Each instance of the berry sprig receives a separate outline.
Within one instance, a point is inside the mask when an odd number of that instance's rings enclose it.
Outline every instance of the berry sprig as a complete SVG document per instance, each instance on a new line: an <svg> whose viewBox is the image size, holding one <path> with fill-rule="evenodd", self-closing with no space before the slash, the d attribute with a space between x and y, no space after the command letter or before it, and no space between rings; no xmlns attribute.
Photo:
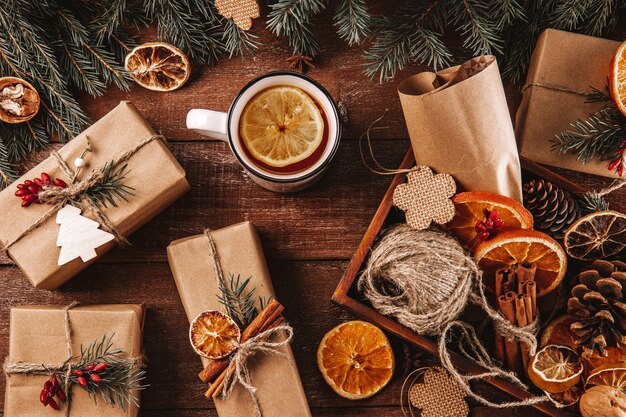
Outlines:
<svg viewBox="0 0 626 417"><path fill-rule="evenodd" d="M607 167L609 171L615 171L621 178L624 174L626 163L626 157L625 153L626 147L626 139L623 140L622 146L618 150L618 156L609 163Z"/></svg>
<svg viewBox="0 0 626 417"><path fill-rule="evenodd" d="M482 241L488 240L496 234L498 229L503 226L504 222L499 216L498 211L494 209L495 210L490 211L487 209L483 209L484 220L479 220L475 225L475 230L477 233L478 238Z"/></svg>
<svg viewBox="0 0 626 417"><path fill-rule="evenodd" d="M16 196L22 199L21 207L27 207L33 203L42 204L38 196L39 193L49 187L57 187L66 188L67 184L62 180L57 178L53 180L48 173L42 173L40 178L36 178L32 180L27 180L22 183L17 185L17 189L15 193Z"/></svg>
<svg viewBox="0 0 626 417"><path fill-rule="evenodd" d="M90 364L81 369L77 369L72 372L75 377L77 382L80 386L85 387L88 385L88 379L96 385L100 383L102 379L100 373L104 372L108 366L107 362L101 362L97 364Z"/></svg>
<svg viewBox="0 0 626 417"><path fill-rule="evenodd" d="M46 381L40 395L40 401L44 406L50 406L54 410L59 410L59 403L54 399L57 398L62 403L66 402L67 398L65 393L60 386L59 380L55 374L50 379Z"/></svg>

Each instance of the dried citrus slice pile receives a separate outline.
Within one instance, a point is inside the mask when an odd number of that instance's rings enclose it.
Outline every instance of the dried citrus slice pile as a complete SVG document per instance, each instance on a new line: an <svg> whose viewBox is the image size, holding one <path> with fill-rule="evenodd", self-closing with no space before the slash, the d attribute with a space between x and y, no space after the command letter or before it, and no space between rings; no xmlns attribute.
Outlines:
<svg viewBox="0 0 626 417"><path fill-rule="evenodd" d="M455 205L456 215L446 226L449 232L467 249L474 249L479 242L477 231L475 230L476 224L484 219L484 209L490 212L497 211L499 217L503 222L501 230L514 229L532 229L533 225L533 216L521 203L513 199L503 196L486 192L464 192L455 195L452 200Z"/></svg>
<svg viewBox="0 0 626 417"><path fill-rule="evenodd" d="M394 355L388 340L382 331L375 326L363 321L350 321L337 326L325 335L321 342L317 352L317 359L319 368L324 378L334 391L343 397L354 400L370 397L385 387L392 377L394 366Z"/></svg>
<svg viewBox="0 0 626 417"><path fill-rule="evenodd" d="M609 86L612 97L621 112L626 116L626 41L618 48L614 57L610 64L609 73Z"/></svg>
<svg viewBox="0 0 626 417"><path fill-rule="evenodd" d="M153 42L144 44L136 47L126 56L125 63L125 68L131 75L138 84L148 89L156 91L173 91L180 87L188 80L190 73L190 62L184 53L174 46L161 42Z"/></svg>
<svg viewBox="0 0 626 417"><path fill-rule="evenodd" d="M528 367L528 375L530 380L539 388L549 393L561 393L573 387L580 381L583 370L583 366L579 357L575 351L567 347L554 345L548 345L537 352L531 361Z"/></svg>
<svg viewBox="0 0 626 417"><path fill-rule="evenodd" d="M299 162L312 155L322 142L324 133L324 121L320 110L313 99L305 92L297 87L287 86L279 86L266 89L255 96L249 101L242 113L240 123L240 135L245 146L254 158L272 167L282 167Z"/></svg>
<svg viewBox="0 0 626 417"><path fill-rule="evenodd" d="M569 227L565 234L563 242L567 253L572 257L581 260L587 260L604 259L616 254L623 250L626 246L626 215L615 211L599 211L585 216L578 220Z"/></svg>
<svg viewBox="0 0 626 417"><path fill-rule="evenodd" d="M225 357L231 354L236 349L241 337L240 329L230 317L218 311L209 310L199 314L192 322L190 328L190 341L195 351L200 355L210 359L217 359Z"/></svg>
<svg viewBox="0 0 626 417"><path fill-rule="evenodd" d="M567 269L567 257L560 244L546 234L533 230L520 230L503 231L490 239L482 242L476 247L474 258L484 273L485 283L488 288L494 288L494 276L497 269L506 267L525 262L538 264L535 279L537 286L537 296L541 297L556 289L562 281Z"/></svg>

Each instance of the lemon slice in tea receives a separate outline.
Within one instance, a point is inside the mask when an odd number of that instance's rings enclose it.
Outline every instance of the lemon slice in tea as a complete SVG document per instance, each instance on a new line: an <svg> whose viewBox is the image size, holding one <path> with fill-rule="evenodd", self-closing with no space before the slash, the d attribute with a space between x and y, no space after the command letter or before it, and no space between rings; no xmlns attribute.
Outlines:
<svg viewBox="0 0 626 417"><path fill-rule="evenodd" d="M320 110L313 99L305 92L297 87L285 86L269 87L252 98L243 110L240 122L240 135L243 143L254 158L272 167L284 167L304 160L313 154L322 142L324 133L324 121Z"/></svg>

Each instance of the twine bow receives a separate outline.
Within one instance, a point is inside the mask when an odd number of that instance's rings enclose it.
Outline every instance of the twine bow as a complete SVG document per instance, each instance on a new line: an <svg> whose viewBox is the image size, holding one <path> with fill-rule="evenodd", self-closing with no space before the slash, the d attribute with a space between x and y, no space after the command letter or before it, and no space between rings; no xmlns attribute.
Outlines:
<svg viewBox="0 0 626 417"><path fill-rule="evenodd" d="M112 234L118 244L129 244L126 238L119 232L115 226L102 210L85 194L89 189L101 183L103 179L103 172L97 169L93 170L86 178L76 182L77 173L71 169L56 150L52 150L50 155L57 163L66 176L72 181L66 188L54 186L47 187L38 194L39 201L46 203L53 204L53 208L48 211L35 221L32 225L2 248L3 253L8 251L13 245L39 227L70 201L74 202L83 208L91 211L102 228ZM131 149L123 153L111 162L112 167L126 161L146 145L156 140L166 141L163 135L154 135L138 143Z"/></svg>
<svg viewBox="0 0 626 417"><path fill-rule="evenodd" d="M252 386L248 361L254 356L261 353L265 355L277 355L291 362L289 356L279 350L280 347L290 343L293 337L293 328L288 325L284 324L271 329L267 330L239 345L236 350L230 358L231 364L234 364L234 368L229 367L224 380L224 386L221 397L226 400L231 394L237 384L241 384L243 388L247 390L253 403L255 417L262 417L262 413L258 399L256 395L256 387ZM276 342L272 342L268 340L275 334L285 334L284 340Z"/></svg>
<svg viewBox="0 0 626 417"><path fill-rule="evenodd" d="M293 328L285 323L274 328L269 329L246 341L238 345L236 350L229 358L230 363L224 379L224 385L221 395L221 399L227 399L231 394L237 384L239 384L248 391L253 404L254 414L255 417L262 417L262 411L256 393L257 388L252 385L249 366L249 360L256 355L261 353L267 355L277 355L287 360L291 363L289 356L279 350L280 347L289 344L293 337ZM226 285L219 255L211 230L207 228L204 232L208 242L211 256L215 270L215 275L218 286L218 288ZM283 340L275 342L268 340L276 334L284 334L285 336Z"/></svg>

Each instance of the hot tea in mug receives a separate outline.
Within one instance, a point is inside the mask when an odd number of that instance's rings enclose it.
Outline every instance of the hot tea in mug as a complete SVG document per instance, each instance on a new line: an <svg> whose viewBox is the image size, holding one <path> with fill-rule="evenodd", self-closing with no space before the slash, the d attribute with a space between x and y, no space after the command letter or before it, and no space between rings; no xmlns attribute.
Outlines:
<svg viewBox="0 0 626 417"><path fill-rule="evenodd" d="M300 74L290 73L270 73L254 80L243 88L233 103L228 113L221 113L208 110L196 109L189 111L187 118L187 127L204 134L228 141L234 154L255 181L262 186L274 191L297 191L312 184L324 174L339 145L340 131L337 109L329 94L313 80Z"/></svg>

